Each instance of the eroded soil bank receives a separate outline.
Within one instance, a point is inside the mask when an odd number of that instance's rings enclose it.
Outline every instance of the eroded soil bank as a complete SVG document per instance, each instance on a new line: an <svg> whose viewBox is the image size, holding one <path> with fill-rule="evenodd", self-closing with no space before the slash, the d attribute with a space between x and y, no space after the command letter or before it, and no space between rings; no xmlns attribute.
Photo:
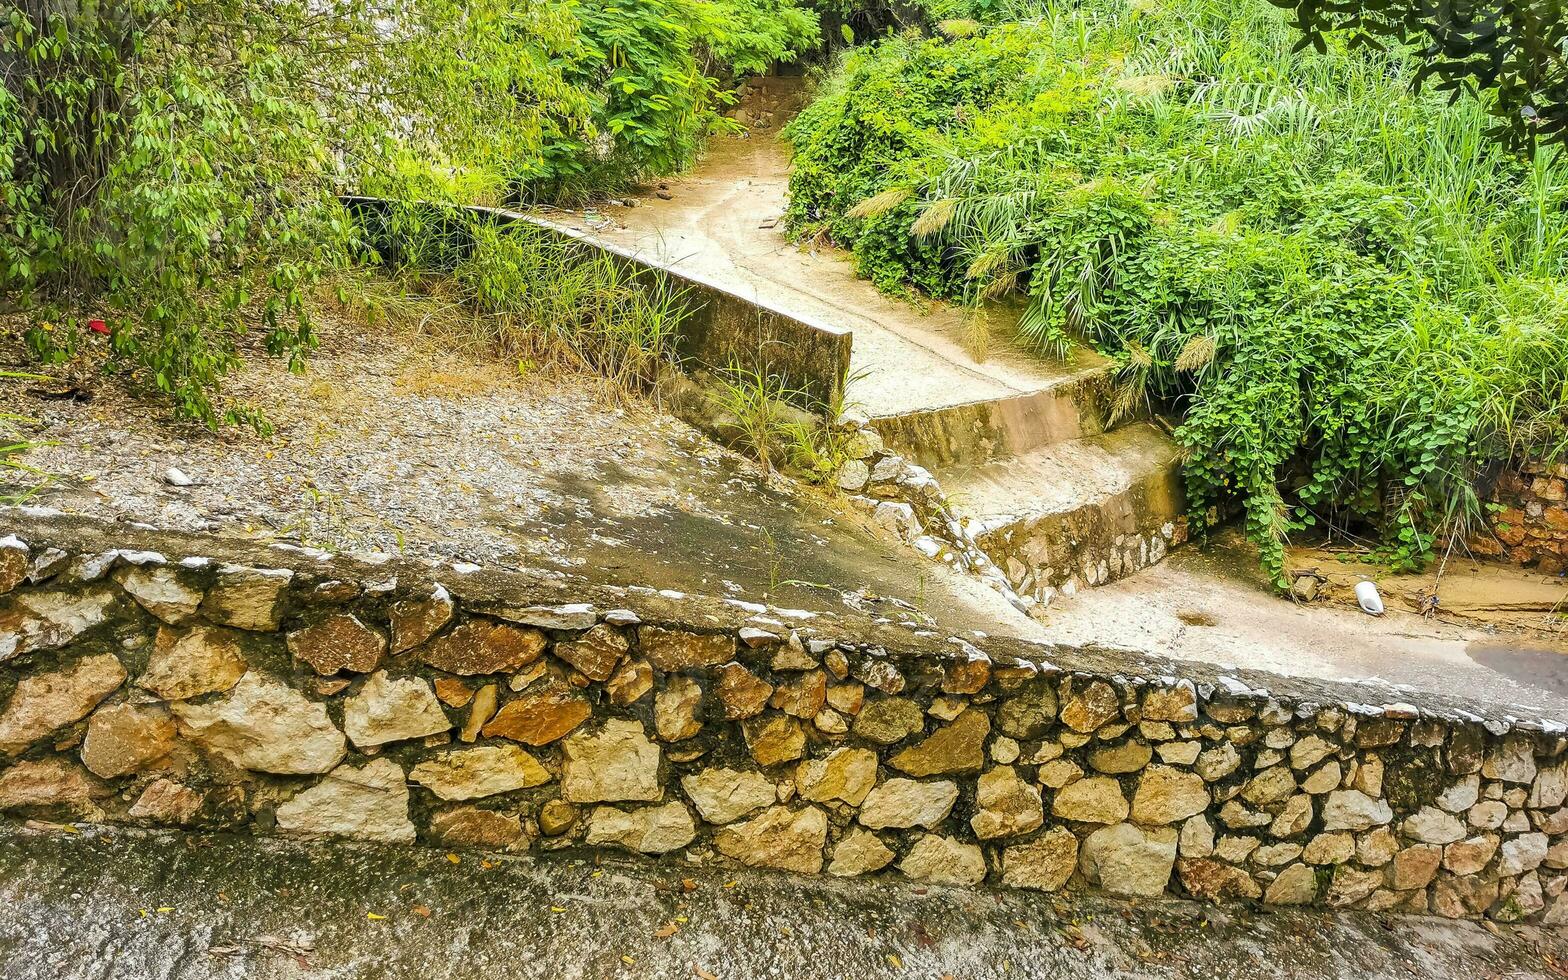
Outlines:
<svg viewBox="0 0 1568 980"><path fill-rule="evenodd" d="M524 860L458 855L455 862L438 851L262 841L242 837L90 832L75 836L12 831L0 835L0 974L8 980L152 980L336 978L340 980L431 980L715 977L724 980L903 977L1092 979L1216 977L1279 980L1563 976L1568 951L1560 937L1530 929L1408 918L1392 929L1378 916L1275 912L1261 916L1173 901L1132 905L1081 895L1055 902L1036 896L985 894L898 882L839 882L681 866L595 866L567 858Z"/></svg>

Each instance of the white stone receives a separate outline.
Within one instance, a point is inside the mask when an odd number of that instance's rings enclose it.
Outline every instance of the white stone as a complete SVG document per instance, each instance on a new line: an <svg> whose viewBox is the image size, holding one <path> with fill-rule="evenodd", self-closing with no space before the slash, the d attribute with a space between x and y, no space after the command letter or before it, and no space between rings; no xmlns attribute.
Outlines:
<svg viewBox="0 0 1568 980"><path fill-rule="evenodd" d="M1157 897L1165 891L1173 869L1177 851L1177 832L1172 828L1141 829L1131 824L1122 823L1095 831L1084 840L1080 852L1080 866L1086 878L1113 894L1137 897Z"/></svg>
<svg viewBox="0 0 1568 980"><path fill-rule="evenodd" d="M670 802L662 806L625 811L605 806L596 807L589 815L586 842L590 846L615 846L642 853L661 854L683 847L695 838L695 825L687 808L678 802Z"/></svg>
<svg viewBox="0 0 1568 980"><path fill-rule="evenodd" d="M641 723L627 719L608 719L597 733L577 732L561 742L565 759L562 779L563 795L570 802L656 801L662 796L659 771L661 752L659 746L649 741Z"/></svg>
<svg viewBox="0 0 1568 980"><path fill-rule="evenodd" d="M726 768L711 768L681 778L681 785L686 795L696 807L703 820L713 824L727 824L772 804L775 800L776 788L773 782L759 772L734 770Z"/></svg>
<svg viewBox="0 0 1568 980"><path fill-rule="evenodd" d="M1389 823L1393 818L1392 809L1386 801L1374 799L1357 790L1342 790L1329 793L1323 807L1324 830L1346 830L1361 831Z"/></svg>

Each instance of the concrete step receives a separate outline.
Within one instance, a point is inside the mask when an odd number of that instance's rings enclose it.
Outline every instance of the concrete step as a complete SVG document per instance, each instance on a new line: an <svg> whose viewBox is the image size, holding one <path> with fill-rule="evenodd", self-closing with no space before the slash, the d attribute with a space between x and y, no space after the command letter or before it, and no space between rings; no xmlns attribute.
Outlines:
<svg viewBox="0 0 1568 980"><path fill-rule="evenodd" d="M963 516L978 545L1003 570L1015 590L1045 603L1058 595L1114 581L1161 560L1169 548L1186 540L1180 450L1164 431L1150 422L1137 422L1100 435L1047 445L1017 456L976 465L940 468L935 473L954 508Z"/></svg>

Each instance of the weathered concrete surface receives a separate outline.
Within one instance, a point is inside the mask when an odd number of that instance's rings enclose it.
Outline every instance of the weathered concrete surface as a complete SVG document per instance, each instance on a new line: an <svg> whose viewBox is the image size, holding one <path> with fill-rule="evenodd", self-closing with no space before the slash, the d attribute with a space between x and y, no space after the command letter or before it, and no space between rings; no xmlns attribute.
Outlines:
<svg viewBox="0 0 1568 980"><path fill-rule="evenodd" d="M1222 912L1179 901L1127 904L1076 897L1069 903L1024 894L992 895L901 883L840 882L745 872L719 875L686 866L597 867L565 857L534 861L461 855L457 863L432 850L271 843L242 837L83 833L75 836L10 829L0 832L0 975L7 980L240 980L444 980L715 977L723 980L900 977L1088 979L1225 977L1236 980L1562 977L1568 944L1550 932L1421 919L1386 920L1376 916Z"/></svg>

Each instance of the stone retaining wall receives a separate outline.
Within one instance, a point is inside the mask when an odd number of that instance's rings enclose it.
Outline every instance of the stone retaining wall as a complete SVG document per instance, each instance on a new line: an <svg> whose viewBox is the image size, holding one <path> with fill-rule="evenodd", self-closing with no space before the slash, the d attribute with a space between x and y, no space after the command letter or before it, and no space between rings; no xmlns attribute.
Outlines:
<svg viewBox="0 0 1568 980"><path fill-rule="evenodd" d="M1506 470L1497 476L1489 500L1497 507L1489 516L1490 531L1471 537L1470 548L1476 554L1504 559L1520 565L1532 566L1545 574L1558 575L1568 569L1568 464L1528 464L1518 470Z"/></svg>
<svg viewBox="0 0 1568 980"><path fill-rule="evenodd" d="M1269 694L1236 680L1122 674L1108 653L1099 671L1053 666L1016 641L941 636L892 607L868 616L789 610L634 589L616 590L463 567L371 562L118 528L87 529L38 516L0 543L0 811L23 818L211 828L519 852L588 849L841 876L895 874L929 882L1053 891L1089 884L1123 896L1191 895L1198 898L1568 922L1568 746L1557 723L1513 724L1403 704L1374 705Z"/></svg>

